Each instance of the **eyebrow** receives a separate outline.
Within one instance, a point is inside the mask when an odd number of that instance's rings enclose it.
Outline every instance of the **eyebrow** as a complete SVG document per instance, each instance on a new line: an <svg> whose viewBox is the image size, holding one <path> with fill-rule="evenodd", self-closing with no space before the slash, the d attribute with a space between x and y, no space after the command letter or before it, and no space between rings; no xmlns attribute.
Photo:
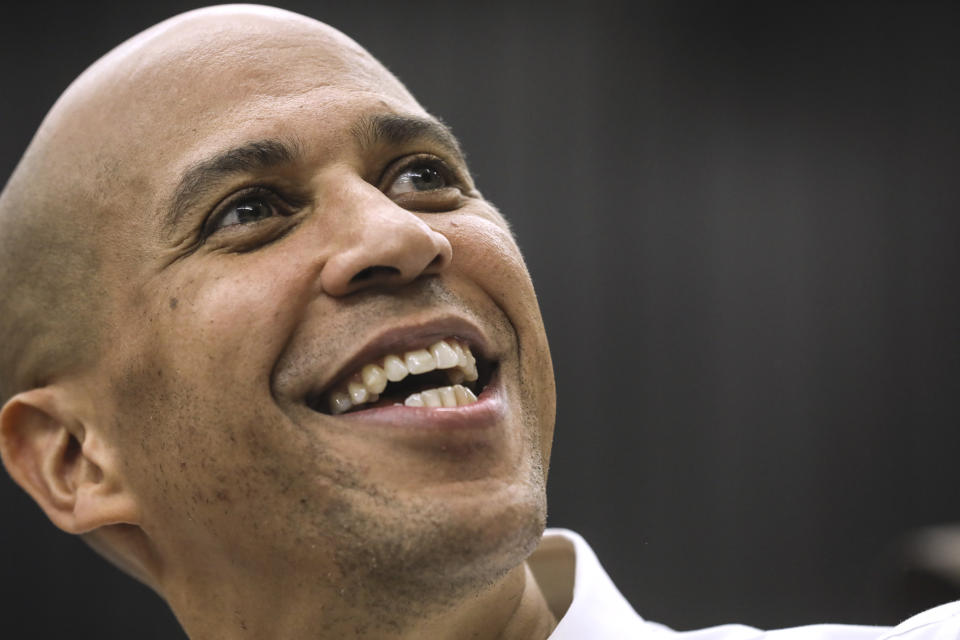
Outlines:
<svg viewBox="0 0 960 640"><path fill-rule="evenodd" d="M250 142L221 152L188 167L179 181L169 202L163 222L164 231L170 233L178 224L187 211L223 181L239 174L253 174L293 163L303 156L301 146L297 141L290 142L278 139L264 139ZM446 125L434 119L392 114L376 114L362 117L351 129L352 136L363 150L382 144L399 147L420 141L432 143L464 164L464 156L458 141Z"/></svg>
<svg viewBox="0 0 960 640"><path fill-rule="evenodd" d="M463 162L464 156L460 144L447 125L434 119L391 114L379 114L362 117L352 128L352 134L362 148L368 148L383 143L395 146L402 146L421 140L430 142L436 145L459 161Z"/></svg>
<svg viewBox="0 0 960 640"><path fill-rule="evenodd" d="M168 206L168 213L165 217L164 228L169 231L176 227L181 217L199 200L212 190L217 183L231 176L244 173L254 173L294 162L301 154L298 144L293 144L277 139L266 139L251 142L227 150L192 165L185 171L176 188Z"/></svg>

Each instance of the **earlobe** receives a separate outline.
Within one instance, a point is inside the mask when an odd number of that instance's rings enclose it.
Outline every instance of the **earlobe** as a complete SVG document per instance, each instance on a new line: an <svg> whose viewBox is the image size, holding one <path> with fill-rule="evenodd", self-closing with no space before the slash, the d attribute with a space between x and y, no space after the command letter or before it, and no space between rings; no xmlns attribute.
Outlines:
<svg viewBox="0 0 960 640"><path fill-rule="evenodd" d="M70 409L64 389L45 387L22 392L10 399L0 412L0 455L10 475L40 506L55 525L67 532L76 534L85 533L106 525L121 523L135 524L137 517L136 503L113 472L108 453L98 442L96 437Z"/></svg>

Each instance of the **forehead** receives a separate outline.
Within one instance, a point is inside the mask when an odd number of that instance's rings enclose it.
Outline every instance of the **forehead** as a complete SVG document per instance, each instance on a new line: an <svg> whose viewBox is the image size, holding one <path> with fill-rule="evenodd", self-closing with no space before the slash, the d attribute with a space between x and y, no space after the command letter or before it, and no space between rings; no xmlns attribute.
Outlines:
<svg viewBox="0 0 960 640"><path fill-rule="evenodd" d="M104 58L73 89L78 106L71 119L74 125L62 128L88 139L74 143L99 158L98 165L121 178L110 182L132 186L141 194L161 194L187 168L221 149L233 148L255 139L294 139L333 152L357 121L372 113L398 113L423 117L427 115L398 80L356 43L337 31L313 20L285 12L248 10L238 15L204 15L157 27L129 41Z"/></svg>
<svg viewBox="0 0 960 640"><path fill-rule="evenodd" d="M413 100L400 83L356 42L329 26L303 16L263 7L246 7L222 13L212 10L180 16L140 34L112 52L102 65L106 73L113 71L135 90L141 90L158 103L190 105L205 102L214 97L224 97L224 91L275 96L326 86L387 93L399 98Z"/></svg>

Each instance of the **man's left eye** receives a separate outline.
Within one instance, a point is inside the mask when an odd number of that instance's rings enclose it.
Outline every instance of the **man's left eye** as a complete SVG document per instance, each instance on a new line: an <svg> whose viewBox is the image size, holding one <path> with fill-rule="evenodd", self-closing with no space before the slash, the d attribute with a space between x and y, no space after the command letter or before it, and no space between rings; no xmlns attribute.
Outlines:
<svg viewBox="0 0 960 640"><path fill-rule="evenodd" d="M387 195L393 197L409 193L432 191L446 188L452 186L444 170L430 163L424 161L411 165L399 172L386 189Z"/></svg>

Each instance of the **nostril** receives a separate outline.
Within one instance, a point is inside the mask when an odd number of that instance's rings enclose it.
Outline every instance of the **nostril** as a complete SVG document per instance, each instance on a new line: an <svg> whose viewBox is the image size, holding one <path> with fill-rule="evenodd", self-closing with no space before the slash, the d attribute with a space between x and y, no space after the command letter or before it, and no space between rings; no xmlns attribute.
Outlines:
<svg viewBox="0 0 960 640"><path fill-rule="evenodd" d="M426 269L437 268L443 265L444 260L444 256L438 253L434 258L429 264Z"/></svg>
<svg viewBox="0 0 960 640"><path fill-rule="evenodd" d="M386 266L372 266L363 269L356 274L351 279L350 283L358 283L370 280L378 276L391 276L401 274L400 270L394 267Z"/></svg>

